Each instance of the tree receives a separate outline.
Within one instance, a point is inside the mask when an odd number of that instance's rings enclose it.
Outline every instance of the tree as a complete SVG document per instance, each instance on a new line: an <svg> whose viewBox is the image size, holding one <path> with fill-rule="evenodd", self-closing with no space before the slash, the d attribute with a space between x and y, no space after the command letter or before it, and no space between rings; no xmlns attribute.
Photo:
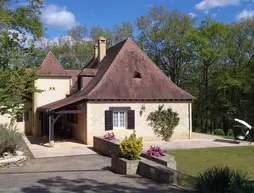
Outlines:
<svg viewBox="0 0 254 193"><path fill-rule="evenodd" d="M107 38L107 46L112 46L113 44L113 38L112 31L108 28L106 28L104 29L98 26L94 26L94 28L93 26L90 32L90 37L94 43L95 45L97 42L99 37L102 36Z"/></svg>
<svg viewBox="0 0 254 193"><path fill-rule="evenodd" d="M142 16L138 18L136 24L139 31L139 34L137 38L139 44L146 52L150 57L163 71L166 75L170 77L172 81L178 85L182 85L185 79L185 74L189 67L192 61L192 52L189 45L188 41L188 34L192 31L193 27L194 20L188 15L184 14L177 10L170 12L163 6L154 6L149 12L148 16Z"/></svg>
<svg viewBox="0 0 254 193"><path fill-rule="evenodd" d="M134 32L133 25L128 21L127 21L123 22L123 23L119 25L115 25L113 28L113 43L116 44L128 38L129 37L133 37L133 30Z"/></svg>
<svg viewBox="0 0 254 193"><path fill-rule="evenodd" d="M214 80L217 69L220 68L217 64L221 62L222 57L225 50L225 38L227 30L227 27L224 23L216 22L209 18L206 18L197 29L193 30L190 35L191 45L193 51L195 55L196 63L196 69L199 74L196 78L197 84L199 88L198 100L196 102L196 107L197 105L196 112L197 118L195 118L193 122L198 121L201 128L204 132L208 132L209 122L209 117L211 114L211 108L210 110L212 99L216 97L216 95L213 95L214 92L210 92L210 85L213 78Z"/></svg>
<svg viewBox="0 0 254 193"><path fill-rule="evenodd" d="M156 111L150 113L147 119L148 122L149 120L149 125L153 127L155 134L159 135L158 136L163 138L163 140L168 141L169 141L173 133L175 128L179 123L180 117L179 119L178 114L177 112L173 112L171 108L169 108L166 110L163 109L164 105L160 105Z"/></svg>
<svg viewBox="0 0 254 193"><path fill-rule="evenodd" d="M16 7L15 1L7 0L1 0L0 3L0 71L0 113L3 114L7 113L13 117L23 112L23 105L27 100L31 99L31 93L40 91L34 86L34 80L36 80L38 76L38 72L34 69L29 73L25 72L25 68L32 65L36 52L33 43L37 39L43 34L43 27L39 17L42 4L41 0L27 1L28 4L11 9L8 7Z"/></svg>

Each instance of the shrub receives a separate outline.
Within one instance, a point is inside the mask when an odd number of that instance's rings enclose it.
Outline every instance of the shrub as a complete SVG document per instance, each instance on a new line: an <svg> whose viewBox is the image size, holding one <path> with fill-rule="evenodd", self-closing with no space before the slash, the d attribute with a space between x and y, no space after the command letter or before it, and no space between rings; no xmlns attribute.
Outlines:
<svg viewBox="0 0 254 193"><path fill-rule="evenodd" d="M3 154L3 153L8 152L12 153L12 154L23 145L23 139L22 134L18 132L16 126L13 125L15 124L0 124L0 156L4 155Z"/></svg>
<svg viewBox="0 0 254 193"><path fill-rule="evenodd" d="M103 139L111 140L115 140L116 138L115 139L115 135L112 131L112 133L109 132L107 133L103 136L105 138Z"/></svg>
<svg viewBox="0 0 254 193"><path fill-rule="evenodd" d="M234 137L232 136L234 136L233 131L234 130L230 129L228 131L228 136Z"/></svg>
<svg viewBox="0 0 254 193"><path fill-rule="evenodd" d="M139 159L141 154L142 154L143 148L143 142L142 144L143 139L142 137L138 138L136 136L135 130L129 137L125 137L125 139L121 142L120 147L121 156L122 156L127 159L132 160L137 160Z"/></svg>
<svg viewBox="0 0 254 193"><path fill-rule="evenodd" d="M149 125L153 127L155 134L164 139L162 140L168 141L171 137L173 133L174 129L179 123L180 118L178 117L178 113L174 112L173 112L171 108L166 109L168 110L163 110L164 105L160 105L156 111L150 113L147 119L148 122L149 120Z"/></svg>
<svg viewBox="0 0 254 193"><path fill-rule="evenodd" d="M147 152L148 155L152 156L161 157L159 156L164 156L165 154L164 155L164 150L162 148L154 146L150 146L150 148Z"/></svg>
<svg viewBox="0 0 254 193"><path fill-rule="evenodd" d="M248 179L247 177L247 173L243 173L229 169L228 167L220 168L222 167L214 167L209 169L208 169L203 173L198 175L198 177L195 186L198 192L203 193L235 193L246 192L250 192L251 186L247 184Z"/></svg>
<svg viewBox="0 0 254 193"><path fill-rule="evenodd" d="M221 129L215 129L214 132L215 135L224 136L225 136L225 134L223 130Z"/></svg>

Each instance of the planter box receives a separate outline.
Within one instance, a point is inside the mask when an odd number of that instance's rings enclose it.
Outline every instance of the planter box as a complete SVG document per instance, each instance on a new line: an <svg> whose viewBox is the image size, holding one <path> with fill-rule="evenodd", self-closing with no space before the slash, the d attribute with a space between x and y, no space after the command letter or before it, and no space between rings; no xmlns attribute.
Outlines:
<svg viewBox="0 0 254 193"><path fill-rule="evenodd" d="M173 169L176 170L176 162L173 156L169 155L161 156L159 157L151 156L147 154L142 154L142 158L143 157L147 159L155 162L162 165Z"/></svg>
<svg viewBox="0 0 254 193"><path fill-rule="evenodd" d="M124 158L120 158L117 156L113 155L111 158L111 167L114 172L119 174L132 175L136 175L138 166L140 160L128 160Z"/></svg>
<svg viewBox="0 0 254 193"><path fill-rule="evenodd" d="M107 140L102 137L95 137L94 135L93 144L93 148L98 152L103 155L111 157L113 155L119 155L120 153L120 141L118 140Z"/></svg>
<svg viewBox="0 0 254 193"><path fill-rule="evenodd" d="M146 178L148 178L156 181L162 183L172 184L181 185L181 173L177 171L162 165L150 160L144 158L140 161L138 169L138 174Z"/></svg>

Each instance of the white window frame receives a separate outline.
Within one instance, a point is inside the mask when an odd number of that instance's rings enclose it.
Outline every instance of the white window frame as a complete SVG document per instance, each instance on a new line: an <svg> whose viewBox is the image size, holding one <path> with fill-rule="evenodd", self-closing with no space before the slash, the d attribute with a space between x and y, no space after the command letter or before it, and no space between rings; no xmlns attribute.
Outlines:
<svg viewBox="0 0 254 193"><path fill-rule="evenodd" d="M125 111L113 111L113 129L115 130L122 129L126 129L127 125L127 112ZM124 126L119 126L121 125L120 122L121 113L124 113ZM118 120L117 126L115 126L114 121L114 114L117 113L117 118L118 116L117 120L118 118L117 122Z"/></svg>

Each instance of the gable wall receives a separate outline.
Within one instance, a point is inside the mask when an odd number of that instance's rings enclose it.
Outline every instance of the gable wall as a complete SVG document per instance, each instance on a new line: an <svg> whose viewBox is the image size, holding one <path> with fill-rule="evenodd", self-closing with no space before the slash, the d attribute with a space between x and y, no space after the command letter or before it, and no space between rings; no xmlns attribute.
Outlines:
<svg viewBox="0 0 254 193"><path fill-rule="evenodd" d="M69 78L55 77L42 77L35 81L35 86L39 89L43 90L43 92L39 93L34 93L34 98L33 109L35 116L33 124L33 135L39 136L40 134L40 125L39 116L37 110L38 107L54 102L61 99L66 98L66 95L70 93L70 89L71 79ZM55 88L55 90L50 90L50 86Z"/></svg>
<svg viewBox="0 0 254 193"><path fill-rule="evenodd" d="M131 107L131 110L135 110L135 128L137 136L142 136L145 140L149 140L160 139L153 133L153 128L148 125L147 118L150 113L158 109L158 106L164 104L164 108L170 107L174 111L178 112L180 119L179 125L175 129L174 133L171 139L190 139L192 130L192 121L191 102L173 102L169 103L149 102L128 102L130 103L122 102L113 103L111 102L104 103L102 102L87 102L87 128L88 144L91 145L93 144L93 136L101 136L110 131L105 131L105 111L110 109L108 107ZM122 129L120 130L113 130L117 138L123 139L127 135L132 134L133 130ZM146 109L141 113L142 106Z"/></svg>

